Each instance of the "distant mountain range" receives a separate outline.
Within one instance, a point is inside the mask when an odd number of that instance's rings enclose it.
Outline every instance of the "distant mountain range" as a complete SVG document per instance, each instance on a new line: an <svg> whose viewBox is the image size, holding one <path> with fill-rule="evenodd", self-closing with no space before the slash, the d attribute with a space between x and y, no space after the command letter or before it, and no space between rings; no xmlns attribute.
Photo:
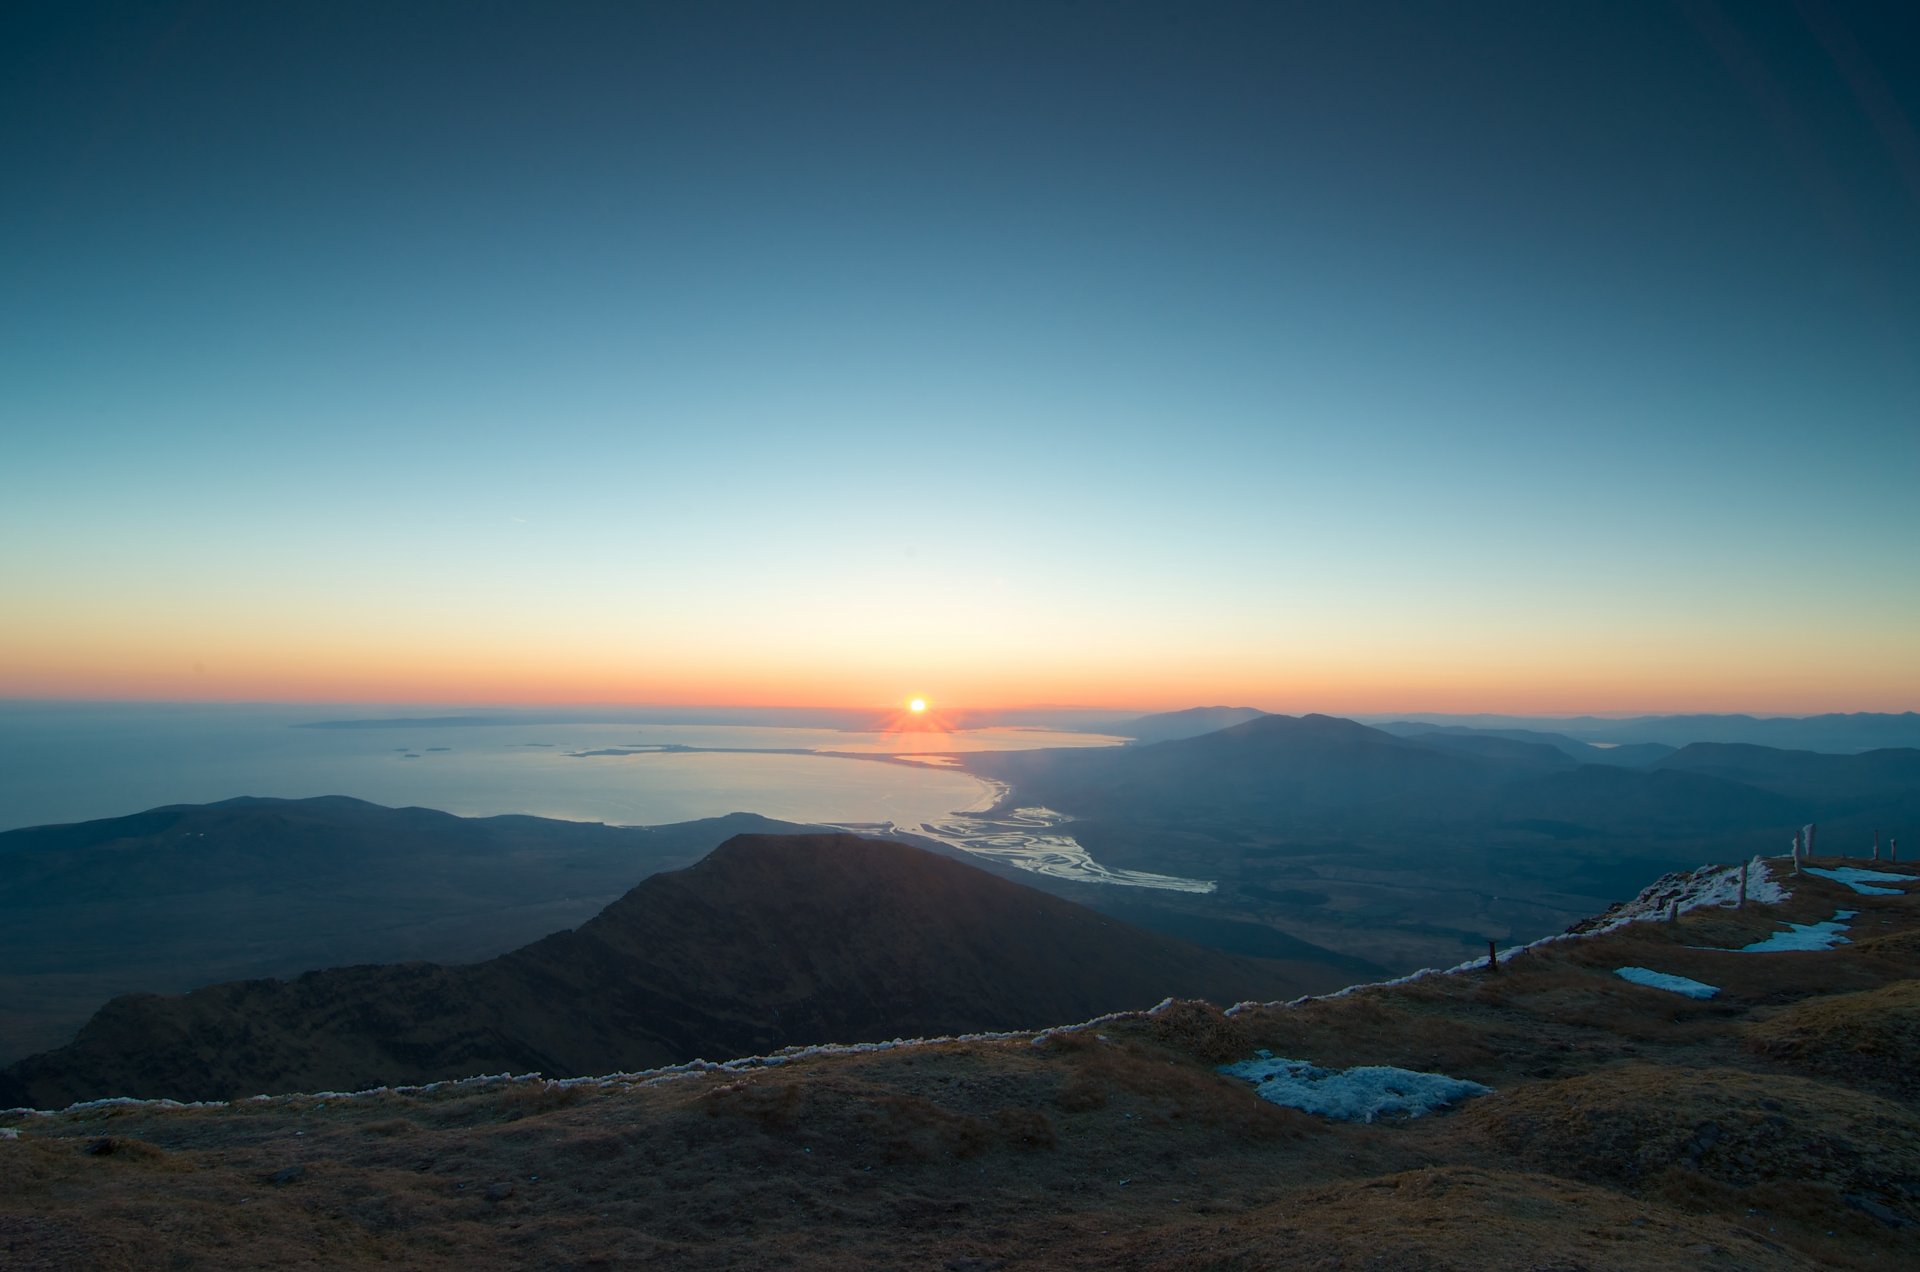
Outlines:
<svg viewBox="0 0 1920 1272"><path fill-rule="evenodd" d="M1645 765L1672 753L1676 747L1658 743L1642 743L1600 746L1561 734L1536 730L1475 728L1457 725L1439 726L1421 722L1397 721L1376 726L1384 732L1420 741L1429 746L1452 747L1481 754L1518 756L1525 754L1501 743L1546 747L1576 762L1633 767Z"/></svg>
<svg viewBox="0 0 1920 1272"><path fill-rule="evenodd" d="M1758 717L1742 714L1655 715L1620 719L1593 717L1536 718L1493 715L1431 715L1378 725L1390 731L1446 728L1510 734L1515 731L1548 733L1589 743L1627 745L1648 743L1674 748L1702 742L1753 744L1780 748L1846 753L1893 747L1920 747L1920 712L1896 713L1831 713L1802 717Z"/></svg>
<svg viewBox="0 0 1920 1272"><path fill-rule="evenodd" d="M963 859L1130 924L1239 955L1281 960L1299 985L1320 989L1471 955L1489 940L1528 940L1563 928L1666 870L1784 849L1799 825L1820 822L1822 850L1866 853L1876 832L1920 853L1920 748L1837 754L1719 743L1596 747L1566 734L1402 722L1381 730L1340 718L1255 715L1220 730L1125 747L969 754L967 768L1009 784L1014 805L1045 804L1073 816L1064 828L1103 865L1216 881L1213 893L1178 893L1050 878L986 858ZM62 1044L107 999L134 991L176 992L238 978L293 977L319 966L483 961L592 918L648 875L689 865L737 833L807 830L744 815L660 828L621 828L520 817L473 819L330 798L166 807L129 817L0 833L0 1062ZM1163 727L1177 732L1251 709L1225 707L1170 714Z"/></svg>
<svg viewBox="0 0 1920 1272"><path fill-rule="evenodd" d="M1113 724L1106 731L1135 739L1138 743L1151 743L1192 737L1237 725L1266 714L1259 709L1248 707L1210 706L1147 715Z"/></svg>
<svg viewBox="0 0 1920 1272"><path fill-rule="evenodd" d="M968 758L969 768L1014 784L1018 797L1086 816L1143 816L1158 820L1231 818L1268 829L1326 826L1419 828L1468 823L1503 825L1519 819L1550 819L1597 833L1716 834L1883 813L1890 823L1920 818L1920 749L1887 749L1851 755L1708 743L1674 749L1639 743L1636 764L1569 738L1515 731L1378 729L1337 717L1262 715L1237 725L1193 737L1127 748L1007 752Z"/></svg>
<svg viewBox="0 0 1920 1272"><path fill-rule="evenodd" d="M734 837L696 865L647 879L578 930L559 932L497 958L467 966L414 963L319 970L291 980L253 980L214 985L183 996L129 995L110 1001L65 1048L23 1060L0 1076L0 1103L49 1107L109 1095L226 1098L270 1091L348 1089L512 1070L562 1076L628 1070L700 1057L719 1059L797 1044L1043 1026L1187 995L1227 1002L1325 989L1336 983L1324 966L1242 959L1148 932L913 847L843 835Z"/></svg>
<svg viewBox="0 0 1920 1272"><path fill-rule="evenodd" d="M1158 901L1194 913L1251 917L1316 945L1394 966L1455 960L1490 938L1524 940L1546 934L1618 899L1646 877L1706 860L1783 852L1804 822L1821 823L1823 851L1866 853L1876 829L1920 852L1920 750L1899 748L1844 755L1709 743L1596 748L1573 738L1530 731L1395 726L1401 734L1334 717L1265 715L1204 735L1121 748L1010 752L968 756L969 770L1008 784L1012 805L1042 805L1073 816L1065 829L1106 866L1215 880L1215 893Z"/></svg>

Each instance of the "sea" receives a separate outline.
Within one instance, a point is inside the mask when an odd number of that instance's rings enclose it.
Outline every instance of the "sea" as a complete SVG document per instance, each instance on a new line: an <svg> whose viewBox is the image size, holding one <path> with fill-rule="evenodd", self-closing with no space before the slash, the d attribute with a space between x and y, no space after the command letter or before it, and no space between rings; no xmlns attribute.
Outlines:
<svg viewBox="0 0 1920 1272"><path fill-rule="evenodd" d="M551 719L516 711L434 716L364 714L331 706L0 702L0 830L119 816L167 804L212 802L239 796L302 797L347 795L390 806L423 806L467 816L523 814L623 825L655 825L744 811L804 823L917 826L987 809L1000 792L993 785L963 771L952 757L970 751L1121 744L1119 736L1044 728L872 729Z"/></svg>

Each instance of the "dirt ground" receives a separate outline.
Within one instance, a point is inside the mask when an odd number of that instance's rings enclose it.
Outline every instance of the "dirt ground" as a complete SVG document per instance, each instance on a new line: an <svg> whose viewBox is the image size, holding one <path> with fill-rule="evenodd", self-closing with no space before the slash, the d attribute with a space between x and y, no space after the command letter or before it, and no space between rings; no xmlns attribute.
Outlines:
<svg viewBox="0 0 1920 1272"><path fill-rule="evenodd" d="M2 1116L0 1264L10 1268L600 1268L1225 1269L1893 1269L1920 1266L1920 1118L1914 1111L1920 1017L1920 895L1867 896L1803 875L1784 905L1712 910L1537 948L1501 967L1229 1015L1197 1003L1044 1035L815 1056L761 1068L611 1079L600 1085L500 1080L347 1097L287 1096L203 1108L131 1104ZM1421 1118L1339 1123L1268 1103L1215 1067L1261 1049L1331 1067L1381 1063L1476 1080L1495 1093ZM1852 909L1851 943L1827 951L1753 954L1731 948ZM1705 1001L1627 983L1612 973L1627 964L1686 976L1721 988Z"/></svg>

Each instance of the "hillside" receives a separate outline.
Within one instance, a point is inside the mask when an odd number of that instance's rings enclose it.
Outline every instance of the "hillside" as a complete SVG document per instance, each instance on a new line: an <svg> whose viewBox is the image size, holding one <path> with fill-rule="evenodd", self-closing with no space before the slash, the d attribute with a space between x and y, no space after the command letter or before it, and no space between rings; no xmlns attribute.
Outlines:
<svg viewBox="0 0 1920 1272"><path fill-rule="evenodd" d="M1915 885L1872 896L1772 863L1789 897L1740 910L1708 906L1514 954L1502 964L1231 1015L1188 1002L1081 1027L1007 1038L826 1051L574 1084L501 1079L353 1096L295 1096L204 1107L112 1103L50 1115L0 1114L0 1229L12 1268L354 1266L383 1262L416 1268L854 1266L1163 1270L1211 1268L1576 1269L1748 1272L1912 1267L1920 1257L1920 1132L1910 1060L1920 1039ZM1216 1067L1264 1048L1326 1068L1388 1064L1476 1081L1492 1092L1413 1120L1339 1121L1270 1103ZM1787 925L1829 922L1843 909L1850 943L1804 952L1740 953ZM1718 989L1704 1001L1625 981L1622 966L1683 975ZM1657 915L1690 881L1667 879L1638 908Z"/></svg>
<svg viewBox="0 0 1920 1272"><path fill-rule="evenodd" d="M1550 718L1490 715L1428 716L1429 724L1485 730L1527 730L1549 732L1587 742L1679 748L1697 742L1747 744L1822 752L1862 752L1875 749L1920 747L1920 712L1827 713L1802 717L1758 717L1742 714L1685 714L1620 718L1574 717Z"/></svg>
<svg viewBox="0 0 1920 1272"><path fill-rule="evenodd" d="M1152 743L1196 736L1240 724L1265 715L1259 709L1248 707L1208 706L1151 714L1109 725L1108 731L1134 739L1138 743Z"/></svg>
<svg viewBox="0 0 1920 1272"><path fill-rule="evenodd" d="M183 996L131 995L113 1000L90 1020L71 1045L23 1060L0 1076L0 1102L54 1104L110 1096L224 1098L285 1089L329 1089L449 1079L505 1069L568 1076L762 1052L787 1045L1040 1025L1151 1003L1170 994L1232 999L1330 989L1343 982L1323 966L1236 958L1144 931L919 849L846 835L748 836L733 838L693 867L648 878L585 925L476 965L399 964L313 971L290 981L252 980L210 986Z"/></svg>
<svg viewBox="0 0 1920 1272"><path fill-rule="evenodd" d="M1655 875L1705 860L1784 850L1798 826L1818 821L1826 845L1864 852L1876 827L1887 837L1920 835L1920 775L1893 750L1846 756L1735 747L1742 763L1716 763L1730 748L1693 746L1646 764L1584 763L1541 737L1431 731L1405 736L1332 717L1274 715L1189 739L1094 751L1041 751L965 757L969 769L1009 785L1005 807L1046 806L1074 819L1062 827L1103 866L1214 881L1212 894L1156 894L1155 905L1205 919L1262 923L1317 946L1398 968L1457 961L1491 939L1526 940L1563 928Z"/></svg>
<svg viewBox="0 0 1920 1272"><path fill-rule="evenodd" d="M1830 754L1744 744L1694 743L1658 761L1654 767L1706 775L1760 787L1821 804L1830 809L1856 804L1883 807L1890 817L1920 817L1920 748L1886 748L1851 754Z"/></svg>
<svg viewBox="0 0 1920 1272"><path fill-rule="evenodd" d="M1403 737L1338 717L1266 716L1198 737L1122 749L1014 752L968 758L969 768L1014 784L1021 797L1076 813L1173 819L1229 816L1270 827L1312 827L1331 823L1399 828L1413 823L1495 823L1517 817L1553 817L1602 829L1649 820L1665 821L1675 808L1693 808L1688 822L1733 830L1819 812L1816 803L1783 792L1777 784L1737 781L1689 767L1678 752L1649 769L1580 763L1550 745L1493 735L1438 732ZM1893 769L1888 780L1920 787L1920 773ZM1858 760L1866 757L1816 756L1815 761Z"/></svg>
<svg viewBox="0 0 1920 1272"><path fill-rule="evenodd" d="M1373 726L1396 736L1414 738L1430 744L1442 737L1464 743L1477 739L1492 739L1548 747L1579 763L1605 764L1632 767L1646 765L1673 752L1674 747L1656 743L1633 743L1602 746L1550 731L1518 728L1478 728L1460 725L1443 725L1414 721L1395 721Z"/></svg>
<svg viewBox="0 0 1920 1272"><path fill-rule="evenodd" d="M689 865L735 834L802 829L748 814L656 827L620 827L520 816L466 818L424 808L388 808L341 796L297 800L245 798L204 805L173 805L123 817L0 832L0 1063L65 1042L108 998L133 991L176 992L228 978L293 975L320 966L424 959L460 963L491 957L558 929L583 923L649 873Z"/></svg>

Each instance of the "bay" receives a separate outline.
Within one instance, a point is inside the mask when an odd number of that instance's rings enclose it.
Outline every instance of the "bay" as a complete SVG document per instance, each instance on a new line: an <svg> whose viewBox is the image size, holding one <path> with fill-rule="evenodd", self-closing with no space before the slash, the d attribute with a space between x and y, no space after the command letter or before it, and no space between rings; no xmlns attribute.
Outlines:
<svg viewBox="0 0 1920 1272"><path fill-rule="evenodd" d="M950 765L925 763L925 758L977 750L1116 743L1103 735L1017 728L897 731L721 725L545 722L495 714L476 724L441 718L339 727L339 707L205 704L79 704L15 702L0 704L0 829L118 816L165 804L210 802L245 795L293 798L341 794L394 806L417 805L470 816L515 813L632 825L660 824L743 811L799 822L920 824L989 806L994 787Z"/></svg>

